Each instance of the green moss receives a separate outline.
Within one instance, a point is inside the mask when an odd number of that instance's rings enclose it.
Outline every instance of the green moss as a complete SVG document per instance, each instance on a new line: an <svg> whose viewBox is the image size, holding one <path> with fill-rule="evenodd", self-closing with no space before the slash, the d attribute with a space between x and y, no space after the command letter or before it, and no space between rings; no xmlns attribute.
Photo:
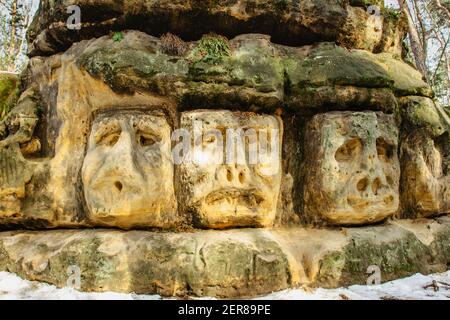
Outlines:
<svg viewBox="0 0 450 320"><path fill-rule="evenodd" d="M404 124L412 130L420 127L424 128L428 128L433 135L441 135L444 127L439 114L436 109L432 100L428 98L415 96L411 96L409 97L405 97L400 100L401 107Z"/></svg>
<svg viewBox="0 0 450 320"><path fill-rule="evenodd" d="M168 81L167 78L175 79L178 77L184 76L187 72L187 63L181 59L171 59L171 57L163 53L154 53L132 48L120 46L116 48L105 48L99 49L94 52L84 55L79 58L77 63L95 77L100 78L114 90L118 92L133 92L140 89L153 91L162 94L168 94L166 86L176 81Z"/></svg>
<svg viewBox="0 0 450 320"><path fill-rule="evenodd" d="M18 97L19 91L19 80L17 75L7 74L0 74L0 120L4 118L5 115L9 112L16 102Z"/></svg>
<svg viewBox="0 0 450 320"><path fill-rule="evenodd" d="M81 284L82 288L101 287L105 281L111 279L113 273L115 272L114 259L105 255L98 250L101 242L98 238L92 238L81 241L75 241L68 246L68 249L61 251L55 258L50 266L45 272L50 274L51 272L53 278L56 274L61 277L58 279L52 279L52 282L56 282L65 287L69 275L67 274L68 267L73 266L80 268L81 274Z"/></svg>
<svg viewBox="0 0 450 320"><path fill-rule="evenodd" d="M121 42L119 41L123 40L124 36L123 36L122 32L115 32L112 37L112 39L116 42Z"/></svg>
<svg viewBox="0 0 450 320"><path fill-rule="evenodd" d="M388 19L394 20L398 20L402 15L402 11L401 10L385 7L382 11L383 16Z"/></svg>
<svg viewBox="0 0 450 320"><path fill-rule="evenodd" d="M346 258L345 272L347 278L352 278L358 282L363 284L367 278L366 270L369 266L374 265L378 266L382 273L382 280L385 281L398 278L405 277L417 272L428 272L424 268L432 263L433 255L430 249L422 243L411 233L407 233L394 240L383 243L378 243L369 239L361 239L355 238L351 244L347 246L344 254Z"/></svg>
<svg viewBox="0 0 450 320"><path fill-rule="evenodd" d="M373 58L370 54L365 55L329 44L322 44L313 50L308 56L304 57L300 56L296 58L292 55L284 61L286 72L295 91L296 87L334 85L351 85L361 87L373 88L392 87L393 81L389 75Z"/></svg>
<svg viewBox="0 0 450 320"><path fill-rule="evenodd" d="M209 34L202 37L195 48L190 52L188 56L188 60L193 64L200 63L206 63L217 64L223 61L224 58L230 56L231 52L229 41L224 37L217 35L213 34Z"/></svg>
<svg viewBox="0 0 450 320"><path fill-rule="evenodd" d="M444 259L446 264L447 264L447 267L450 267L450 227L447 226L447 227L442 230L438 232L435 238L436 239L432 245L438 253L438 255Z"/></svg>

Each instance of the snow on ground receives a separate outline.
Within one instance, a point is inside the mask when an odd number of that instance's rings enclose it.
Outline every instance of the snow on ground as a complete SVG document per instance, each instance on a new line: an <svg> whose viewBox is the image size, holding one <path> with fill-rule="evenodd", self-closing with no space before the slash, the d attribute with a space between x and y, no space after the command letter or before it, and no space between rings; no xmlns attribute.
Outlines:
<svg viewBox="0 0 450 320"><path fill-rule="evenodd" d="M332 289L295 289L273 293L257 299L286 300L349 300L380 299L392 300L399 299L431 299L450 300L450 270L445 273L426 276L418 274L411 277L390 282L374 286L363 286L357 285L346 288ZM0 272L0 299L24 299L55 300L69 299L98 300L156 300L162 297L155 295L143 295L114 293L110 292L104 293L83 293L70 288L59 289L54 286L43 283L24 280L13 274L4 272Z"/></svg>
<svg viewBox="0 0 450 320"><path fill-rule="evenodd" d="M295 290L286 290L281 292L273 293L267 296L262 299L289 300L378 300L407 300L411 299L416 300L434 299L443 300L450 300L450 270L445 273L426 276L421 274L417 274L408 278L401 279L379 285L369 286L355 285L347 288L304 290L299 289Z"/></svg>

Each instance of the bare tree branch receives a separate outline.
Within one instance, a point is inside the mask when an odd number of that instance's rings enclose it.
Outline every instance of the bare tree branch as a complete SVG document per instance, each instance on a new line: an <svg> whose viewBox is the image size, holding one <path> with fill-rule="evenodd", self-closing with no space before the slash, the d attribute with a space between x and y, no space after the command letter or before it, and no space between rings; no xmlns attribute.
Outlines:
<svg viewBox="0 0 450 320"><path fill-rule="evenodd" d="M441 9L442 12L447 15L447 16L450 21L450 11L447 7L442 4L440 0L433 0L436 6Z"/></svg>
<svg viewBox="0 0 450 320"><path fill-rule="evenodd" d="M406 15L408 20L408 32L410 40L412 52L415 60L417 69L420 71L424 78L424 79L428 80L427 74L427 70L425 62L426 60L425 56L418 31L414 23L411 12L408 5L405 0L397 0L400 8Z"/></svg>
<svg viewBox="0 0 450 320"><path fill-rule="evenodd" d="M433 85L435 82L436 77L438 69L439 69L443 57L446 52L447 47L450 40L450 36L449 36L446 43L445 42L445 46L443 47L441 55L438 61L438 63L433 75L432 80Z"/></svg>

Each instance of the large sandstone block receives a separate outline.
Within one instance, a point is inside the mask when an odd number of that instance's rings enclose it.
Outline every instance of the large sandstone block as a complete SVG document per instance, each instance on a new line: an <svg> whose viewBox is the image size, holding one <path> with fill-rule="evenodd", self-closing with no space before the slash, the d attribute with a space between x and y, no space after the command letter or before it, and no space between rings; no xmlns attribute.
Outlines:
<svg viewBox="0 0 450 320"><path fill-rule="evenodd" d="M282 171L281 164L281 155L283 127L280 119L275 116L254 114L249 112L214 111L202 110L198 111L184 112L181 117L181 128L192 134L192 146L185 156L184 160L179 167L179 182L182 193L180 199L185 212L191 212L194 223L201 227L212 228L249 227L253 226L266 227L273 225L277 206Z"/></svg>
<svg viewBox="0 0 450 320"><path fill-rule="evenodd" d="M199 39L202 35L212 32L231 37L246 33L258 33L270 35L274 42L298 46L323 41L337 42L347 47L364 49L374 52L390 51L397 54L401 54L401 40L407 29L404 17L396 17L387 13L382 7L375 11L360 6L356 7L349 5L348 1L332 0L285 0L281 1L263 0L234 0L224 3L216 1L186 0L182 1L164 0L105 1L79 0L50 1L43 0L29 32L29 38L31 55L47 55L66 50L75 42L107 34L111 31L131 29L143 31L156 37L166 32L172 32L187 40ZM81 10L81 31L67 29L67 21L72 14L66 10L72 5L77 5Z"/></svg>
<svg viewBox="0 0 450 320"><path fill-rule="evenodd" d="M428 217L450 213L450 122L443 119L448 118L444 113L440 114L433 101L422 97L405 97L400 100L404 119L404 132L401 146L402 180L403 215L407 217Z"/></svg>
<svg viewBox="0 0 450 320"><path fill-rule="evenodd" d="M333 112L315 115L306 126L305 137L304 190L304 212L310 221L316 222L322 220L335 225L358 225L377 222L395 214L399 207L399 190L400 166L397 154L398 136L398 131L394 116L378 112Z"/></svg>
<svg viewBox="0 0 450 320"><path fill-rule="evenodd" d="M418 71L391 54L373 54L360 50L348 50L337 46L333 43L322 43L298 48L273 44L266 35L241 35L228 41L222 37L205 37L201 41L185 43L183 54L164 51L164 41L139 32L127 31L120 42L107 36L77 44L63 56L71 60L75 57L77 65L94 77L102 80L116 92L130 94L143 91L176 98L183 108L219 106L225 108L234 108L238 105L256 110L272 111L284 104L296 112L320 110L344 110L365 108L393 112L396 108L395 95L417 95L432 96L431 90ZM212 50L216 45L224 49L219 52ZM202 58L201 51L208 58Z"/></svg>
<svg viewBox="0 0 450 320"><path fill-rule="evenodd" d="M13 272L26 279L48 282L62 288L72 283L74 270L79 271L81 291L110 291L186 297L187 295L196 296L231 298L262 295L279 290L304 286L332 288L357 284L366 284L368 267L378 266L383 282L420 273L426 274L445 271L450 260L450 220L446 217L418 221L406 220L377 226L358 228L345 228L341 231L298 228L265 230L261 229L248 229L221 231L201 231L188 233L98 230L69 230L30 232L0 232L0 270Z"/></svg>

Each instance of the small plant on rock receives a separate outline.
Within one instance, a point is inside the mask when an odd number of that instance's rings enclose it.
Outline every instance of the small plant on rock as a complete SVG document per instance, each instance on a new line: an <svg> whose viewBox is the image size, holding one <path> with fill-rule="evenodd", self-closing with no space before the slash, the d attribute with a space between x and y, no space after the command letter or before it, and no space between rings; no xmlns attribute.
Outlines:
<svg viewBox="0 0 450 320"><path fill-rule="evenodd" d="M187 53L188 47L187 43L182 40L182 39L175 35L170 33L165 33L167 34L162 35L160 39L160 48L163 53L176 56L183 56Z"/></svg>
<svg viewBox="0 0 450 320"><path fill-rule="evenodd" d="M191 52L188 58L193 64L200 62L215 64L222 62L223 58L230 56L231 50L229 42L227 38L214 34L209 34L203 36L200 40L195 48Z"/></svg>
<svg viewBox="0 0 450 320"><path fill-rule="evenodd" d="M124 36L122 32L114 32L112 36L113 41L117 42L121 42L119 41L123 40Z"/></svg>

